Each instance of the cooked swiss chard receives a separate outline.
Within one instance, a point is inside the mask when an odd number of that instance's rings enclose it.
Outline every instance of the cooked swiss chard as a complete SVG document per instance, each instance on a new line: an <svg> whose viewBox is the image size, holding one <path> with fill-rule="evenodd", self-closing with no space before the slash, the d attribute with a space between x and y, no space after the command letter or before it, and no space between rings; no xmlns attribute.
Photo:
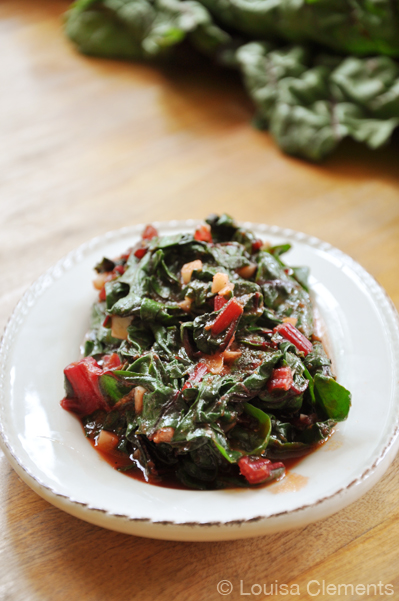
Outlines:
<svg viewBox="0 0 399 601"><path fill-rule="evenodd" d="M238 225L227 215L209 217L194 233L160 237L152 226L147 226L139 243L117 259L104 258L96 267L97 275L94 284L99 291L99 300L93 305L91 327L86 337L84 358L64 369L66 393L61 405L81 417L86 434L100 451L110 454L121 471L140 475L152 483L167 483L176 478L183 486L201 490L263 483L281 477L285 470L284 459L304 454L330 436L337 421L347 419L351 400L351 394L335 380L321 342L314 336L312 310L307 283L307 269L286 266L280 257L290 249L289 245L269 246Z"/></svg>

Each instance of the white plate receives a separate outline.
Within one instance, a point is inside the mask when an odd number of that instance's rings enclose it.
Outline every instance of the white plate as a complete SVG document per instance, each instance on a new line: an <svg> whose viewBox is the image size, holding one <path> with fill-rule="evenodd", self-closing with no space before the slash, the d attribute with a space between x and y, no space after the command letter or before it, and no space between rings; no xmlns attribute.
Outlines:
<svg viewBox="0 0 399 601"><path fill-rule="evenodd" d="M398 390L399 339L398 316L386 293L367 272L350 258L327 244L293 231L262 225L245 224L260 236L274 243L290 241L294 247L286 257L289 264L311 266L311 291L328 332L329 344L338 381L353 392L352 406L348 420L340 424L334 436L319 450L303 459L283 481L261 489L213 491L190 491L167 489L138 482L112 469L96 452L85 438L77 418L60 408L59 402L63 395L63 367L79 357L79 347L88 324L90 306L96 296L92 287L93 265L104 256L117 256L138 239L143 226L122 229L92 240L67 256L34 283L21 300L8 323L0 350L0 413L2 446L7 457L21 478L42 497L66 512L100 526L136 535L173 540L219 540L249 537L305 525L330 515L356 500L380 479L393 459L398 447L399 396ZM192 230L196 221L156 224L162 233Z"/></svg>

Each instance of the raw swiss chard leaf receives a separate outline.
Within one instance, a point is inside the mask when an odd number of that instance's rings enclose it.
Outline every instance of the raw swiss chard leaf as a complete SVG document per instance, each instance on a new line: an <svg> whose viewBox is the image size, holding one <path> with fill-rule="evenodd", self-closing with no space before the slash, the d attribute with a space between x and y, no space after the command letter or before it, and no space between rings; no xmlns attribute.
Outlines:
<svg viewBox="0 0 399 601"><path fill-rule="evenodd" d="M316 372L314 379L314 388L316 403L320 410L325 414L327 418L337 421L342 421L347 418L351 404L351 393L332 378Z"/></svg>
<svg viewBox="0 0 399 601"><path fill-rule="evenodd" d="M285 40L289 42L301 42L306 46L315 42L340 54L352 54L363 56L378 53L394 56L399 55L399 42L397 38L398 23L397 18L396 5L389 4L389 0L362 2L356 5L356 21L353 16L353 6L342 2L328 2L296 3L279 1L271 3L264 0L254 2L250 0L232 1L228 6L221 0L202 0L218 21L229 29L241 32L251 39Z"/></svg>
<svg viewBox="0 0 399 601"><path fill-rule="evenodd" d="M398 64L386 56L381 56L368 59L362 59L354 57L348 57L336 68L331 77L332 83L336 88L335 94L342 99L346 99L362 107L379 118L388 118L399 115L399 69Z"/></svg>
<svg viewBox="0 0 399 601"><path fill-rule="evenodd" d="M206 8L196 1L182 2L178 0L81 0L73 4L67 16L66 34L78 45L80 52L108 57L141 60L151 60L168 56L174 48L188 38L194 46L206 54L214 54L219 48L229 42L230 36L215 25Z"/></svg>
<svg viewBox="0 0 399 601"><path fill-rule="evenodd" d="M314 59L303 46L275 49L268 43L252 42L238 49L237 58L243 73L245 83L258 111L258 121L264 127L268 127L277 143L285 152L315 161L319 161L332 152L343 138L349 136L360 142L364 142L371 148L376 148L386 143L399 123L398 103L399 69L396 63L387 57L376 57L365 59L350 57L339 62L336 57L322 55Z"/></svg>
<svg viewBox="0 0 399 601"><path fill-rule="evenodd" d="M230 0L118 0L77 0L66 14L65 32L82 52L93 55L134 60L162 60L184 54L186 42L221 65L240 69L247 89L258 111L255 120L259 127L268 128L278 145L286 152L314 161L320 161L334 150L346 136L375 148L387 143L399 123L399 70L397 62L390 57L399 57L399 24L396 0L358 0L355 4L341 0L294 2L290 0ZM243 241L237 233L238 227L228 215L209 217L215 241L237 240L250 251L250 239ZM315 42L322 52L316 54L312 46ZM284 42L296 44L286 47L278 47ZM123 304L118 309L127 310Z"/></svg>

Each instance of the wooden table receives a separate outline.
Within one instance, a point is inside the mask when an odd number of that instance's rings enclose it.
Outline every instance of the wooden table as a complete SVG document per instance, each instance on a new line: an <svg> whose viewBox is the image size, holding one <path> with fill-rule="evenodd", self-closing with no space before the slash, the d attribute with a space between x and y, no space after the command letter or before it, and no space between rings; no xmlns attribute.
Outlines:
<svg viewBox="0 0 399 601"><path fill-rule="evenodd" d="M252 108L235 75L206 68L205 64L176 69L99 60L78 55L62 34L61 15L68 5L64 0L3 0L0 6L1 80L1 253L0 324L3 328L13 307L29 284L64 254L86 240L105 231L140 222L205 216L211 212L228 211L240 220L266 222L297 229L326 240L354 257L379 280L399 308L399 222L398 137L390 147L374 153L348 141L333 157L319 167L282 155L268 136L250 127ZM236 589L225 599L264 599L264 595L241 595L240 579L247 593L253 584L297 583L303 599L312 598L305 591L311 580L332 584L392 584L399 600L399 480L397 459L380 483L359 501L333 517L303 529L250 540L214 543L180 543L141 539L101 529L67 515L42 500L19 479L1 453L0 526L0 601L198 600L222 598L215 588L221 579L229 579ZM368 594L340 598L378 599L386 597L370 589ZM338 599L338 595L327 595L314 598Z"/></svg>

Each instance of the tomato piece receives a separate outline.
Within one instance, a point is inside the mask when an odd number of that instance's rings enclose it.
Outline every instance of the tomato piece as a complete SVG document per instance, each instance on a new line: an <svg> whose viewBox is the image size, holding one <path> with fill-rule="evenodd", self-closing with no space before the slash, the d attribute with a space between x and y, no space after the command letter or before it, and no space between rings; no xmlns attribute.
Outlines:
<svg viewBox="0 0 399 601"><path fill-rule="evenodd" d="M119 265L115 266L114 270L113 270L115 274L119 274L122 275L125 271L125 267L122 265Z"/></svg>
<svg viewBox="0 0 399 601"><path fill-rule="evenodd" d="M143 258L149 249L142 247L140 248L139 248L134 252L134 256L139 259Z"/></svg>
<svg viewBox="0 0 399 601"><path fill-rule="evenodd" d="M112 452L116 448L119 443L119 437L115 434L111 432L105 430L101 430L101 431L97 438L95 446L100 450L104 452Z"/></svg>
<svg viewBox="0 0 399 601"><path fill-rule="evenodd" d="M105 301L106 299L106 297L105 284L101 290L100 289L99 296L99 301Z"/></svg>
<svg viewBox="0 0 399 601"><path fill-rule="evenodd" d="M111 370L117 368L121 366L121 362L118 354L117 353L113 353L110 355L105 355L103 358L103 370L106 371Z"/></svg>
<svg viewBox="0 0 399 601"><path fill-rule="evenodd" d="M257 252L262 248L263 244L264 244L262 240L258 239L256 239L252 244L252 253L256 253Z"/></svg>
<svg viewBox="0 0 399 601"><path fill-rule="evenodd" d="M99 274L93 282L94 287L99 291L99 301L106 301L106 294L105 287L106 283L115 279L118 275L113 271L111 272L106 272Z"/></svg>
<svg viewBox="0 0 399 601"><path fill-rule="evenodd" d="M248 265L240 268L236 270L237 274L242 278L245 279L249 279L253 277L257 269L257 265L253 263L251 263Z"/></svg>
<svg viewBox="0 0 399 601"><path fill-rule="evenodd" d="M155 444L164 443L168 443L172 441L175 431L176 430L172 427L164 427L166 428L161 428L154 434L153 439L152 439Z"/></svg>
<svg viewBox="0 0 399 601"><path fill-rule="evenodd" d="M228 302L226 298L224 296L218 295L214 297L214 311L218 311L219 310Z"/></svg>
<svg viewBox="0 0 399 601"><path fill-rule="evenodd" d="M250 484L260 484L269 478L273 470L284 468L284 464L280 462L272 463L270 459L260 457L258 458L252 458L249 456L244 456L237 462L240 469L240 472Z"/></svg>
<svg viewBox="0 0 399 601"><path fill-rule="evenodd" d="M150 240L153 238L158 236L158 231L151 225L147 225L144 230L142 234L142 239L149 240Z"/></svg>
<svg viewBox="0 0 399 601"><path fill-rule="evenodd" d="M217 317L211 327L211 331L213 335L218 335L228 327L233 321L237 320L241 316L243 312L243 307L234 296L225 306L225 307L222 311Z"/></svg>
<svg viewBox="0 0 399 601"><path fill-rule="evenodd" d="M66 389L70 391L69 395L61 401L61 406L65 409L83 416L88 415L99 409L103 409L108 410L108 407L99 389L99 377L103 374L103 370L93 357L86 357L80 361L72 363L65 368L64 373L66 381Z"/></svg>
<svg viewBox="0 0 399 601"><path fill-rule="evenodd" d="M290 323L286 322L279 325L275 327L273 331L278 333L289 341L296 346L299 351L303 352L305 356L313 350L313 346L311 342L294 326Z"/></svg>
<svg viewBox="0 0 399 601"><path fill-rule="evenodd" d="M267 388L269 392L276 390L281 390L286 391L290 390L293 383L293 379L292 372L289 366L278 368L273 369L272 374L267 384Z"/></svg>
<svg viewBox="0 0 399 601"><path fill-rule="evenodd" d="M122 260L127 261L130 256L132 249L133 248L129 248L127 252L121 255L120 258Z"/></svg>
<svg viewBox="0 0 399 601"><path fill-rule="evenodd" d="M194 235L194 239L198 241L202 241L206 242L211 243L213 242L211 233L210 228L204 225L198 227L195 232Z"/></svg>

